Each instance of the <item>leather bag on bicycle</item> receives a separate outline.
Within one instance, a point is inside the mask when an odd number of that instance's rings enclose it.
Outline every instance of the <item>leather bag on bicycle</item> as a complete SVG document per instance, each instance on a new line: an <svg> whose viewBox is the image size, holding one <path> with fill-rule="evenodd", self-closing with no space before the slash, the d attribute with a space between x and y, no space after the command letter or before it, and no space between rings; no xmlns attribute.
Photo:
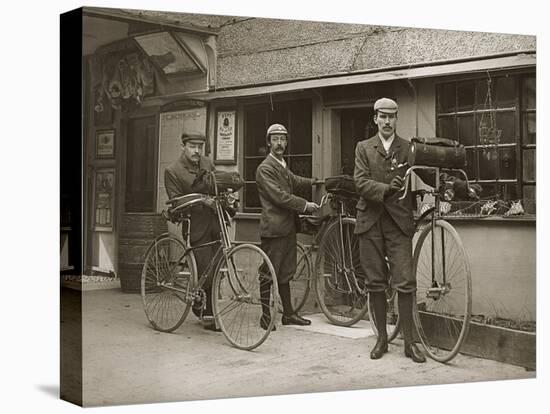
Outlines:
<svg viewBox="0 0 550 414"><path fill-rule="evenodd" d="M215 170L214 175L219 193L227 192L230 188L234 192L236 192L244 186L244 182L239 173L234 171L223 171ZM208 187L208 191L210 195L215 195L214 183L212 181L213 179L211 174L208 171L204 170L200 172L195 180L194 184L201 180L207 183Z"/></svg>
<svg viewBox="0 0 550 414"><path fill-rule="evenodd" d="M358 194L356 190L355 183L353 177L349 175L340 175L336 176L329 177L325 179L325 188L327 192L349 198L358 198Z"/></svg>
<svg viewBox="0 0 550 414"><path fill-rule="evenodd" d="M464 169L466 165L466 152L464 146L456 141L449 139L436 137L430 138L415 137L410 140L408 159L409 166L420 165L453 169Z"/></svg>

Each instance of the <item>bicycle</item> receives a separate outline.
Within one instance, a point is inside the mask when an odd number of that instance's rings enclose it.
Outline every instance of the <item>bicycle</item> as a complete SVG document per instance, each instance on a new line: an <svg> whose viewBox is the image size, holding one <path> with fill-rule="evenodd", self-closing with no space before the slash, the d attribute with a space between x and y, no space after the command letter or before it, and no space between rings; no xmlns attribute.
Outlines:
<svg viewBox="0 0 550 414"><path fill-rule="evenodd" d="M414 323L420 340L429 357L440 362L447 362L456 356L467 336L471 317L472 296L471 275L469 261L460 237L452 225L441 217L440 205L441 197L451 198L449 193L442 194L440 183L440 167L435 167L418 165L409 167L405 175L405 186L401 199L405 198L410 188L410 178L413 171L420 170L435 172L435 187L431 190L423 190L419 192L422 197L428 194L434 197L434 206L423 213L417 220L418 236L413 255L413 268L417 281L416 304L413 314ZM459 172L465 179L470 197L476 192L470 187L466 173L460 169L443 169L452 172Z"/></svg>
<svg viewBox="0 0 550 414"><path fill-rule="evenodd" d="M363 274L359 260L358 239L354 234L355 226L355 220L350 211L350 203L354 204L355 200L348 194L328 192L321 198L320 206L331 203L336 213L322 217L302 215L301 220L314 228L309 232L314 236L311 245L305 246L301 243L297 242L297 270L293 278L290 282L292 293L294 311L301 310L307 299L313 283L317 301L322 311L329 321L340 326L351 326L363 317L367 311L367 302L364 296L358 295L356 289L351 289L347 284L347 279L344 274L352 273ZM358 285L364 285L364 276L360 276L354 279ZM312 270L314 266L317 277L312 278ZM313 266L313 252L318 253Z"/></svg>
<svg viewBox="0 0 550 414"><path fill-rule="evenodd" d="M146 253L141 278L141 293L145 314L154 329L163 332L171 332L181 326L192 307L198 311L201 319L206 303L206 295L202 287L206 281L210 272L214 270L212 294L213 315L216 324L230 343L239 349L252 350L263 343L275 326L275 317L278 289L274 268L266 254L257 246L245 243L236 245L231 242L229 234L230 216L227 210L233 206L237 200L235 194L229 191L219 192L215 177L212 172L211 177L214 189L214 195L198 194L189 194L168 200L166 204L170 206L164 214L165 218L178 225L183 223L187 224L184 242L167 232L159 236L151 243ZM215 210L220 230L220 239L194 246L190 242L190 233L191 219L188 208L199 204ZM216 253L199 279L194 253L196 249L218 245ZM260 280L272 284L268 303L264 300L263 306L268 309L272 319L265 330L260 325L260 319L263 315L260 297Z"/></svg>

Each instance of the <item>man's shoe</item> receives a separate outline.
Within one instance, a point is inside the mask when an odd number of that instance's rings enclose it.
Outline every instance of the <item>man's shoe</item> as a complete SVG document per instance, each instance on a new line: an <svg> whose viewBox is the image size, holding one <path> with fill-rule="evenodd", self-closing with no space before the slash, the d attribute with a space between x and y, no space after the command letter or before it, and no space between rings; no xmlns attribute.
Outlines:
<svg viewBox="0 0 550 414"><path fill-rule="evenodd" d="M203 315L202 323L204 329L216 332L221 332L221 328L217 327L216 324L214 317L210 315Z"/></svg>
<svg viewBox="0 0 550 414"><path fill-rule="evenodd" d="M388 352L388 346L387 337L383 337L379 336L376 343L374 347L371 351L370 356L371 359L381 359L384 354L384 353Z"/></svg>
<svg viewBox="0 0 550 414"><path fill-rule="evenodd" d="M260 319L260 327L265 330L267 330L271 321L271 320L268 316L267 318L263 316ZM271 331L276 331L276 325L273 325L273 327Z"/></svg>
<svg viewBox="0 0 550 414"><path fill-rule="evenodd" d="M292 314L294 315L288 315L290 316L284 315L282 317L282 324L285 325L295 325L304 326L311 325L311 321L300 316L296 314Z"/></svg>
<svg viewBox="0 0 550 414"><path fill-rule="evenodd" d="M424 355L413 342L409 344L406 344L404 349L405 355L406 357L411 358L414 362L419 363L424 363L426 362L426 358Z"/></svg>

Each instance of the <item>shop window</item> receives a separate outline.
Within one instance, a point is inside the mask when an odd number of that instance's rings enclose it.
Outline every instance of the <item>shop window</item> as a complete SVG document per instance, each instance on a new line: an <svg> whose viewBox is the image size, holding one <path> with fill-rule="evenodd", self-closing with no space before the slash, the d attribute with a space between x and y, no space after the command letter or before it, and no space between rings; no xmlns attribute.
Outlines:
<svg viewBox="0 0 550 414"><path fill-rule="evenodd" d="M310 178L312 174L312 120L311 101L307 100L276 102L265 104L249 105L244 107L244 146L245 150L243 170L245 179L245 186L243 194L243 211L254 212L260 211L261 207L255 180L256 169L269 152L265 136L268 125L275 123L280 123L287 127L290 136L284 158L293 173ZM311 189L296 194L311 200Z"/></svg>
<svg viewBox="0 0 550 414"><path fill-rule="evenodd" d="M155 132L155 117L146 117L148 118L131 119L128 124L127 140L126 163L126 180L125 203L125 212L151 212L155 211L155 173L156 169L155 148L156 143Z"/></svg>
<svg viewBox="0 0 550 414"><path fill-rule="evenodd" d="M466 147L467 162L466 171L470 180L481 184L484 189L482 198L497 198L507 201L521 198L527 213L535 213L536 125L536 82L534 73L526 74L513 74L493 74L476 79L447 82L437 85L436 107L437 113L437 135L457 140Z"/></svg>

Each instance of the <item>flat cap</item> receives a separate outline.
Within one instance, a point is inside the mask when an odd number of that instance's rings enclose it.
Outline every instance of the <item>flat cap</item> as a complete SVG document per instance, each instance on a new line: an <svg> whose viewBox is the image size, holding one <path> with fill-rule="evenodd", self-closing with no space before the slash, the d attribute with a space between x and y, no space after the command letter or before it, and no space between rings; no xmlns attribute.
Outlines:
<svg viewBox="0 0 550 414"><path fill-rule="evenodd" d="M398 111L398 107L397 103L393 100L388 98L380 98L375 102L374 106L374 110L376 111L380 111L386 113L395 113Z"/></svg>
<svg viewBox="0 0 550 414"><path fill-rule="evenodd" d="M206 137L203 135L199 134L195 134L183 133L181 136L181 142L184 143L188 142L189 141L195 141L202 142L202 143L206 142Z"/></svg>

